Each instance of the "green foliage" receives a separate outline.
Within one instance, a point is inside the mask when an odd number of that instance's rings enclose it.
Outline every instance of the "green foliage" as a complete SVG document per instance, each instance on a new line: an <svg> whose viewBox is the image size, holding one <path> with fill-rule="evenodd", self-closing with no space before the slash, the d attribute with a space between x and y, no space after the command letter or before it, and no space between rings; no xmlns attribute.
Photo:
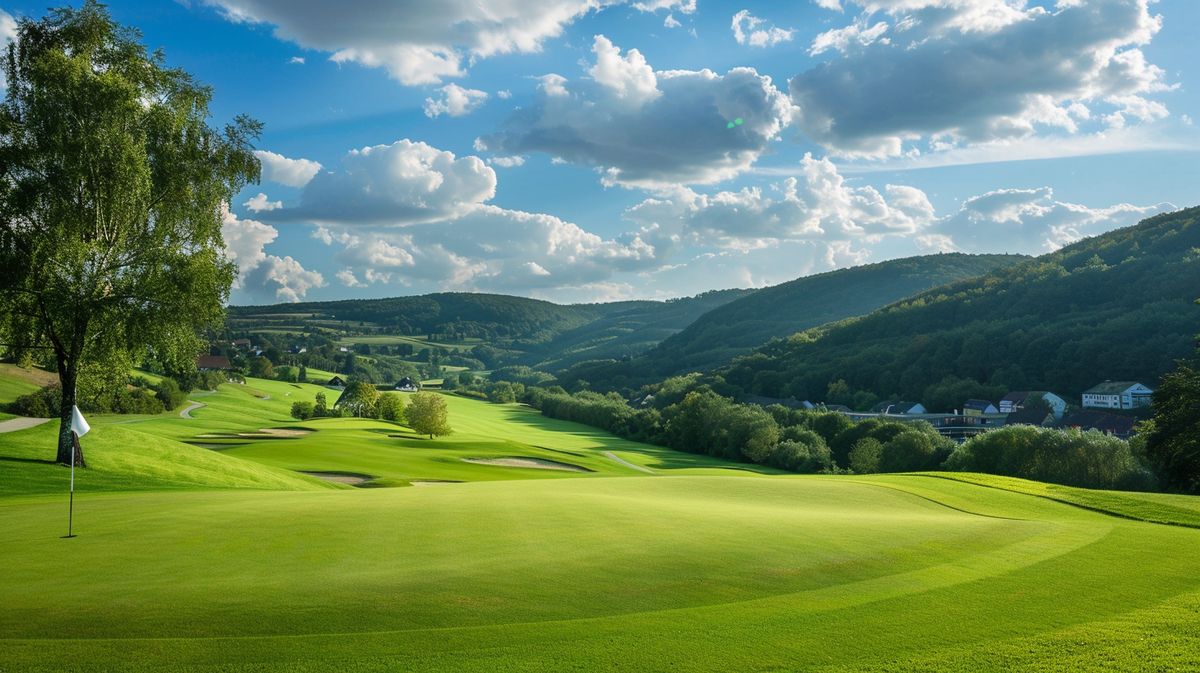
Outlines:
<svg viewBox="0 0 1200 673"><path fill-rule="evenodd" d="M147 53L135 32L114 23L103 6L90 0L78 9L55 9L43 20L20 19L15 42L3 62L8 94L0 107L0 161L6 178L0 182L0 332L6 343L50 347L59 369L64 410L74 404L81 364L140 356L151 346L159 359L182 368L201 350L198 330L219 325L235 269L225 256L221 230L223 205L249 181L257 179L260 168L250 145L261 126L243 117L220 131L207 126L211 90L196 83L186 72L166 67L161 53ZM69 416L60 415L59 460L70 460Z"/></svg>
<svg viewBox="0 0 1200 673"><path fill-rule="evenodd" d="M1170 488L1190 493L1200 493L1200 367L1194 362L1180 362L1177 369L1165 377L1153 396L1154 419L1145 444L1145 451L1147 458Z"/></svg>
<svg viewBox="0 0 1200 673"><path fill-rule="evenodd" d="M378 404L378 415L380 419L392 422L405 423L405 411L403 399L401 395L394 393L385 393L380 396Z"/></svg>
<svg viewBox="0 0 1200 673"><path fill-rule="evenodd" d="M864 474L875 473L881 470L883 450L883 444L878 440L872 437L865 437L855 442L848 456L849 466L855 473Z"/></svg>
<svg viewBox="0 0 1200 673"><path fill-rule="evenodd" d="M1145 489L1154 487L1153 477L1134 457L1128 442L1093 431L1082 433L1075 430L1063 431L1022 425L1001 428L971 438L954 451L945 464L945 469L970 472L983 472L1089 488L1116 488Z"/></svg>
<svg viewBox="0 0 1200 673"><path fill-rule="evenodd" d="M830 383L845 379L845 389L926 401L945 410L962 405L961 394L971 392L990 398L1004 389L1042 389L1073 396L1105 379L1155 382L1192 350L1192 335L1200 331L1200 311L1191 304L1200 282L1200 260L1189 252L1200 244L1200 207L1149 218L1138 225L1085 240L1027 262L930 290L862 317L833 324L769 344L720 372L726 382L745 393L816 400L829 391ZM765 391L764 376L779 383Z"/></svg>
<svg viewBox="0 0 1200 673"><path fill-rule="evenodd" d="M249 376L257 378L275 378L274 368L272 362L267 358L263 356L257 356L248 359L248 372Z"/></svg>
<svg viewBox="0 0 1200 673"><path fill-rule="evenodd" d="M306 401L297 401L292 404L290 412L291 417L300 420L308 420L314 416L314 403Z"/></svg>
<svg viewBox="0 0 1200 673"><path fill-rule="evenodd" d="M187 395L173 379L164 376L158 383L153 386L155 392L155 396L166 410L173 410L179 407L186 401Z"/></svg>
<svg viewBox="0 0 1200 673"><path fill-rule="evenodd" d="M420 434L427 435L431 438L451 434L452 430L449 424L447 406L445 401L441 395L434 393L415 393L410 397L408 406L405 412L408 426Z"/></svg>
<svg viewBox="0 0 1200 673"><path fill-rule="evenodd" d="M938 454L938 446L945 443L936 441L939 437L936 433L922 432L915 429L906 429L883 445L879 463L880 470L884 472L904 472L936 469L946 456Z"/></svg>
<svg viewBox="0 0 1200 673"><path fill-rule="evenodd" d="M337 408L349 415L362 418L375 418L377 414L377 406L380 395L374 385L363 381L351 381L336 402Z"/></svg>

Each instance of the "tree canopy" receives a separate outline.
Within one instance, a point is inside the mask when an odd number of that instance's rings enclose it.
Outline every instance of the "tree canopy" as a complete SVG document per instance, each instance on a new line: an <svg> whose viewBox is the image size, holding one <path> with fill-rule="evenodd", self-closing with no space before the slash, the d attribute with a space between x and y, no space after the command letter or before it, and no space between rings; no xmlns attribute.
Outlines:
<svg viewBox="0 0 1200 673"><path fill-rule="evenodd" d="M70 461L69 420L82 365L88 362L127 362L149 350L171 370L189 371L203 344L197 333L219 323L236 269L225 256L221 229L224 204L249 181L257 180L260 168L251 146L261 125L243 116L218 131L207 124L211 91L182 70L168 67L161 52L148 53L136 31L116 24L101 4L89 0L80 9L54 9L42 20L22 19L2 64L9 88L0 111L0 335L10 355L32 350L49 353L62 385L59 462Z"/></svg>
<svg viewBox="0 0 1200 673"><path fill-rule="evenodd" d="M434 393L417 393L410 396L408 407L405 410L405 416L408 426L420 434L427 435L431 438L450 434L452 430L449 424L447 404L441 395Z"/></svg>

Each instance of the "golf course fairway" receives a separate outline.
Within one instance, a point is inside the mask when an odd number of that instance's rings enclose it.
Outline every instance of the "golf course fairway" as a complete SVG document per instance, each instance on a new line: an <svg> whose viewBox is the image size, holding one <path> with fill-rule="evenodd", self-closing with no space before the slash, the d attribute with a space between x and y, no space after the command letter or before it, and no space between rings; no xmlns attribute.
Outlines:
<svg viewBox="0 0 1200 673"><path fill-rule="evenodd" d="M449 398L456 434L430 442L378 420L328 419L298 424L282 415L281 388L225 410L221 400L246 393L224 385L192 417L98 418L90 446L93 465L79 479L93 487L76 497L76 538L65 540L64 470L33 457L54 431L50 424L0 437L0 671L227 671L268 673L334 671L768 671L1193 670L1200 666L1200 508L1188 497L1087 491L977 475L798 476L764 474L614 438L573 424L546 421L520 407ZM577 472L469 463L462 457L555 456L589 471ZM362 472L396 488L352 488L299 475L295 470ZM223 433L232 446L213 451L176 440ZM304 427L285 440L261 432L262 428ZM615 449L628 463L606 458Z"/></svg>

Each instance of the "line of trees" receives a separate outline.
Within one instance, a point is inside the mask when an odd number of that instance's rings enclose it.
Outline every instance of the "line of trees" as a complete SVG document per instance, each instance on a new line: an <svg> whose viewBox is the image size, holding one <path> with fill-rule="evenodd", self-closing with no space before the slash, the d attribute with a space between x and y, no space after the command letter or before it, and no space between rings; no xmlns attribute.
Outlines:
<svg viewBox="0 0 1200 673"><path fill-rule="evenodd" d="M842 413L740 404L715 392L697 375L668 379L636 408L616 393L601 394L585 391L573 394L532 387L524 399L547 416L600 427L620 436L685 451L805 473L863 473L937 470L979 471L1085 487L1151 490L1158 486L1143 445L1098 433L1013 426L978 435L958 446L926 422L875 418L854 422Z"/></svg>

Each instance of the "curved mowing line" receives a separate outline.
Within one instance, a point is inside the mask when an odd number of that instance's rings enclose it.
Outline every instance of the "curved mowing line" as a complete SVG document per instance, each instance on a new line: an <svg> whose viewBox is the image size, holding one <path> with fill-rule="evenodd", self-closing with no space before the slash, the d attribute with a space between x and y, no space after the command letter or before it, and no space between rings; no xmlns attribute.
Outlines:
<svg viewBox="0 0 1200 673"><path fill-rule="evenodd" d="M984 487L1010 493L1043 499L1120 519L1144 523L1193 529L1200 529L1200 524L1196 524L1178 521L1151 519L1059 498L1052 495L1033 493L1003 487L999 485L982 483L943 475L929 474L909 474L904 476L921 477L947 480L952 482Z"/></svg>
<svg viewBox="0 0 1200 673"><path fill-rule="evenodd" d="M650 474L657 474L653 470L639 465L634 464L621 458L610 451L604 451L603 455L613 461L623 466L642 472Z"/></svg>
<svg viewBox="0 0 1200 673"><path fill-rule="evenodd" d="M872 482L868 482L849 479L845 481L862 485L879 487L907 494L946 508L962 513L974 516L997 519L1015 521L1031 521L1032 519L1013 517L975 512L951 505L928 496L920 494L895 486Z"/></svg>
<svg viewBox="0 0 1200 673"><path fill-rule="evenodd" d="M784 608L794 613L811 614L841 610L1001 576L1071 553L1100 542L1112 532L1112 525L1057 524L1045 522L1050 529L1004 546L915 570L797 592L765 596L743 600L636 612L628 612L572 618L470 625L354 631L265 634L187 636L64 638L0 638L0 642L102 642L263 641L276 639L325 638L451 632L464 633L505 628L593 623L642 617L670 618L679 615L726 611L732 606L761 613L744 617L749 619L776 614Z"/></svg>

